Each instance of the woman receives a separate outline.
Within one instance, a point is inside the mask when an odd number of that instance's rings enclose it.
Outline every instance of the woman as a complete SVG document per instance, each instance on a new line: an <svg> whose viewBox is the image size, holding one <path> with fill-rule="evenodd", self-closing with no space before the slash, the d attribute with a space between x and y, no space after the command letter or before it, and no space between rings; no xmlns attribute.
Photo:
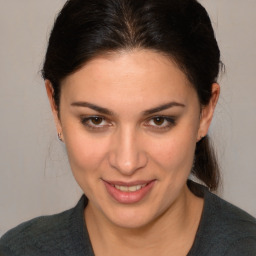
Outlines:
<svg viewBox="0 0 256 256"><path fill-rule="evenodd" d="M211 193L218 188L219 178L218 166L207 135L220 92L217 80L220 68L220 53L209 18L204 8L194 0L166 0L160 1L146 0L71 0L65 4L54 25L50 38L42 73L45 80L46 89L52 109L59 139L65 143L71 168L75 178L85 194L74 208L60 214L46 217L40 217L25 223L10 231L0 239L0 255L159 255L256 255L256 222L254 218ZM191 173L207 186L199 185L187 179Z"/></svg>

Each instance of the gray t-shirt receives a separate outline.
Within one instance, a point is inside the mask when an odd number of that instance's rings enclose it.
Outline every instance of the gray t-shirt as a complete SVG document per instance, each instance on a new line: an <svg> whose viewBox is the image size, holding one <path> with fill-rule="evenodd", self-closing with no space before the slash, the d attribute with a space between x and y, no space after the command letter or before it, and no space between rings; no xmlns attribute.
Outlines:
<svg viewBox="0 0 256 256"><path fill-rule="evenodd" d="M0 256L94 256L85 222L83 212L88 202L87 197L83 196L75 207L59 214L39 217L24 223L6 233L0 240ZM240 209L223 200L211 193L204 187L199 185L205 200L204 207L199 227L192 247L187 256L256 256L256 219Z"/></svg>

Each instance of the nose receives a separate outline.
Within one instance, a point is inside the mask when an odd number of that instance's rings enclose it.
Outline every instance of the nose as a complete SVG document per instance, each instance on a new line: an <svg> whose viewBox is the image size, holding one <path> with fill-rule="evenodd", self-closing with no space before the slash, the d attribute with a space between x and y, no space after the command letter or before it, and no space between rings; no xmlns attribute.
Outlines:
<svg viewBox="0 0 256 256"><path fill-rule="evenodd" d="M114 168L124 175L129 176L133 175L137 170L141 169L147 165L147 157L146 153L143 149L143 146L136 131L132 129L127 127L127 128L119 130L114 136L112 143L112 149L109 155L109 162L112 168Z"/></svg>

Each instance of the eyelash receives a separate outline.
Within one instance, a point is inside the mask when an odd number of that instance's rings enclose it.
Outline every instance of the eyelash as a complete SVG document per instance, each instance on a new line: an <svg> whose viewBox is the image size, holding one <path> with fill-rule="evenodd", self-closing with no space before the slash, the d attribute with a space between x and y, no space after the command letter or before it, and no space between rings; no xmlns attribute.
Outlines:
<svg viewBox="0 0 256 256"><path fill-rule="evenodd" d="M112 126L112 124L102 125L98 124L100 125L92 124L92 120L101 119L103 121L109 121L105 118L100 116L89 116L87 117L81 117L81 123L87 127L88 128L92 130L100 130L105 129L110 126ZM89 123L90 121L91 123L91 124Z"/></svg>
<svg viewBox="0 0 256 256"><path fill-rule="evenodd" d="M171 128L171 127L176 125L176 118L169 116L163 116L159 115L161 116L155 116L148 118L145 124L146 127L149 127L155 130L159 131L163 131ZM100 116L90 116L86 117L81 117L81 123L89 129L98 131L106 129L112 125L110 121L104 117ZM164 119L162 120L165 126L160 126L163 124L157 125L151 125L150 122L153 122L157 120L158 119ZM102 121L99 123L106 122L108 123L104 125L100 124L92 124L92 120L96 120L97 119L101 119L98 121Z"/></svg>
<svg viewBox="0 0 256 256"><path fill-rule="evenodd" d="M153 129L157 130L162 131L169 129L172 127L176 125L176 119L174 117L168 116L154 116L150 118L149 118L146 124L147 127L151 126L150 127ZM156 125L151 125L148 123L156 121L158 119L162 119L163 123L165 125L161 126L163 124L158 125L154 124Z"/></svg>

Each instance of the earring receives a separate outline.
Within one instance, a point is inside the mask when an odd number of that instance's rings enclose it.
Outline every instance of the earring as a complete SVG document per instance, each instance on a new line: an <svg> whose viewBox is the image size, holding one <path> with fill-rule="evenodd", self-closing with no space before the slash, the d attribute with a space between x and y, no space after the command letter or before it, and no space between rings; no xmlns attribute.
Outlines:
<svg viewBox="0 0 256 256"><path fill-rule="evenodd" d="M60 131L58 134L58 138L62 143L63 141L62 136Z"/></svg>
<svg viewBox="0 0 256 256"><path fill-rule="evenodd" d="M201 135L200 135L199 139L196 141L198 142L202 140L205 136Z"/></svg>

